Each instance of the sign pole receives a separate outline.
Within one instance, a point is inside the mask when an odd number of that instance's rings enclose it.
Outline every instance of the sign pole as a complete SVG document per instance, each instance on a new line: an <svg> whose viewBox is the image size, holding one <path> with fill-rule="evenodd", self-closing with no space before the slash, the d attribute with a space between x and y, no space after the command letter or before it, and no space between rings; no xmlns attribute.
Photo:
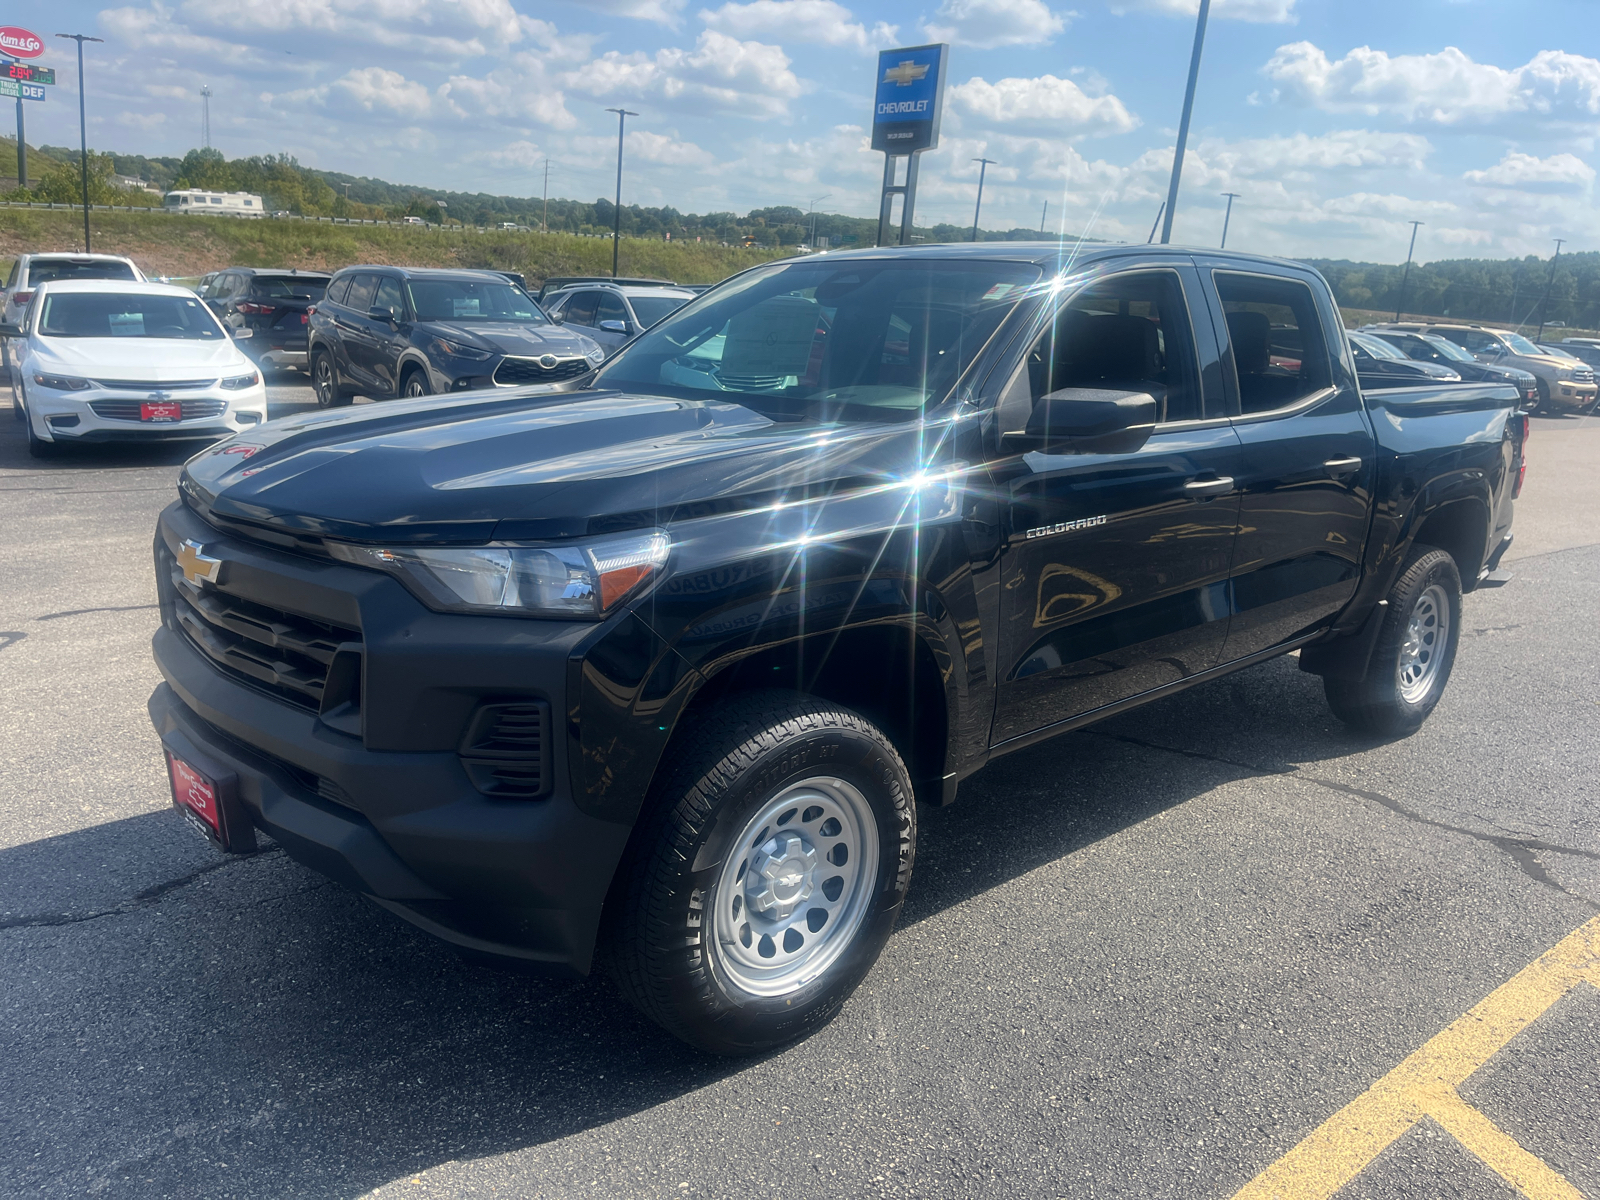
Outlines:
<svg viewBox="0 0 1600 1200"><path fill-rule="evenodd" d="M20 91L16 101L17 141L17 154L19 185L20 189L27 189L29 185L27 170L26 153L24 109Z"/></svg>
<svg viewBox="0 0 1600 1200"><path fill-rule="evenodd" d="M920 152L937 147L949 48L943 43L881 51L878 58L871 146L886 155L880 206L878 246L889 245L894 195L902 195L900 245L911 244ZM896 185L899 158L907 159L905 183Z"/></svg>

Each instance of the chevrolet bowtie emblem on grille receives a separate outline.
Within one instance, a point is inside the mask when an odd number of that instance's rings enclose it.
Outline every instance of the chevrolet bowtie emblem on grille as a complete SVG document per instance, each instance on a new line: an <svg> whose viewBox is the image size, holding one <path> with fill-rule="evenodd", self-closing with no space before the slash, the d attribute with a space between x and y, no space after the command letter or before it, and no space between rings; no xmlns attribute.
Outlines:
<svg viewBox="0 0 1600 1200"><path fill-rule="evenodd" d="M538 358L538 364L545 369L552 369L556 367L558 360L556 356L552 354L544 354Z"/></svg>
<svg viewBox="0 0 1600 1200"><path fill-rule="evenodd" d="M171 399L172 393L165 391L155 391L148 394L147 399L151 401L166 401Z"/></svg>
<svg viewBox="0 0 1600 1200"><path fill-rule="evenodd" d="M192 584L198 584L203 580L214 584L218 582L223 559L205 556L203 544L187 539L180 546L177 556L177 562L186 580Z"/></svg>
<svg viewBox="0 0 1600 1200"><path fill-rule="evenodd" d="M886 70L882 83L892 82L901 87L909 86L914 82L921 80L927 75L930 69L929 65L916 63L911 60L904 60L896 66Z"/></svg>

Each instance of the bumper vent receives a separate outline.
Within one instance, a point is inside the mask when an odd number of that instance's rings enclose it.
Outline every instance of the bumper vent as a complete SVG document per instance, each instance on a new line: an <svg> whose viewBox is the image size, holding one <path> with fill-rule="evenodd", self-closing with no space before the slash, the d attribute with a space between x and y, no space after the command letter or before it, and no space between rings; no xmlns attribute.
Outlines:
<svg viewBox="0 0 1600 1200"><path fill-rule="evenodd" d="M102 400L90 402L90 408L98 416L104 419L123 420L141 422L142 405L146 401L134 400ZM181 420L213 418L226 412L227 402L223 400L208 400L192 401L186 400L181 403Z"/></svg>
<svg viewBox="0 0 1600 1200"><path fill-rule="evenodd" d="M312 620L216 590L205 590L186 581L171 554L161 551L171 579L172 614L179 627L196 649L224 671L252 682L297 705L317 713L322 708L329 681L329 670L340 651L360 652L361 632ZM334 696L336 703L358 702L355 696Z"/></svg>
<svg viewBox="0 0 1600 1200"><path fill-rule="evenodd" d="M550 705L542 700L483 704L475 713L460 750L461 761L474 786L485 795L509 799L537 799L550 791Z"/></svg>
<svg viewBox="0 0 1600 1200"><path fill-rule="evenodd" d="M553 367L545 368L534 358L507 357L498 365L492 380L497 386L517 386L558 382L578 377L592 369L588 359L581 357L557 361Z"/></svg>

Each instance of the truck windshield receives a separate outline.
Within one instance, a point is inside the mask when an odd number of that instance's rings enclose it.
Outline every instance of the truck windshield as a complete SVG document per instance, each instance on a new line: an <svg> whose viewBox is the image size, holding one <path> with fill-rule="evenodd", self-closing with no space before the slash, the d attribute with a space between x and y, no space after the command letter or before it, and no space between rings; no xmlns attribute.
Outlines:
<svg viewBox="0 0 1600 1200"><path fill-rule="evenodd" d="M647 390L682 398L731 400L779 420L868 421L910 417L942 399L1042 272L1037 265L1016 262L871 259L778 265L753 270L665 318L600 370L593 387Z"/></svg>
<svg viewBox="0 0 1600 1200"><path fill-rule="evenodd" d="M1512 353L1518 355L1539 356L1545 353L1539 347L1521 335L1514 333L1504 333L1503 336L1505 343Z"/></svg>
<svg viewBox="0 0 1600 1200"><path fill-rule="evenodd" d="M197 298L155 294L77 292L53 294L47 292L36 330L41 336L69 338L129 338L226 341L226 335L207 309Z"/></svg>
<svg viewBox="0 0 1600 1200"><path fill-rule="evenodd" d="M1352 333L1349 338L1354 344L1375 358L1390 360L1406 360L1407 356L1382 338L1360 333Z"/></svg>

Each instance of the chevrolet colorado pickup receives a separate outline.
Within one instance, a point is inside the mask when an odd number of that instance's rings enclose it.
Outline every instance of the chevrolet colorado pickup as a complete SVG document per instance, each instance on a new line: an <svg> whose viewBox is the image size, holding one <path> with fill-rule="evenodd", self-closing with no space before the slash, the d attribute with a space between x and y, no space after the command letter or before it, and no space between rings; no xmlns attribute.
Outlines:
<svg viewBox="0 0 1600 1200"><path fill-rule="evenodd" d="M1056 246L976 244L859 251L757 266L696 297L587 376L543 387L456 394L275 420L191 459L153 542L163 617L153 647L164 679L149 701L178 806L226 850L249 851L262 831L290 855L465 951L613 976L628 997L669 1031L714 1053L751 1053L804 1035L834 1014L880 954L906 898L916 849L916 803L951 804L961 782L995 757L1296 649L1341 719L1390 737L1414 731L1441 699L1458 646L1462 595L1490 575L1508 543L1528 424L1512 387L1450 383L1361 393L1334 299L1318 273L1287 261L1168 247L1106 247L1063 261Z"/></svg>

